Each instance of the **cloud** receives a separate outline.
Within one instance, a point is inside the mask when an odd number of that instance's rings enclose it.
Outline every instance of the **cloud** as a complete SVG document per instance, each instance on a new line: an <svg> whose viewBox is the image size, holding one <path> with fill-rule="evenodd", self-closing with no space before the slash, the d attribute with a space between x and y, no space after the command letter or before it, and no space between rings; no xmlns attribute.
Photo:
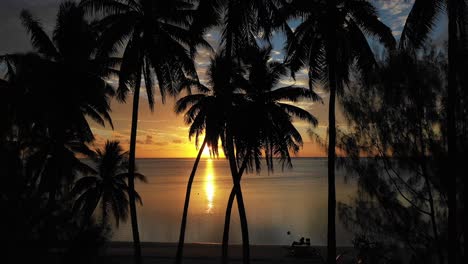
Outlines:
<svg viewBox="0 0 468 264"><path fill-rule="evenodd" d="M183 142L183 141L179 139L176 139L172 140L173 143L178 144L182 144Z"/></svg>
<svg viewBox="0 0 468 264"><path fill-rule="evenodd" d="M150 135L146 135L145 145L146 144L153 144L153 137Z"/></svg>
<svg viewBox="0 0 468 264"><path fill-rule="evenodd" d="M374 0L373 2L379 11L379 19L383 21L387 25L390 27L395 37L399 37L402 31L407 17L410 11L412 6L413 6L414 0Z"/></svg>

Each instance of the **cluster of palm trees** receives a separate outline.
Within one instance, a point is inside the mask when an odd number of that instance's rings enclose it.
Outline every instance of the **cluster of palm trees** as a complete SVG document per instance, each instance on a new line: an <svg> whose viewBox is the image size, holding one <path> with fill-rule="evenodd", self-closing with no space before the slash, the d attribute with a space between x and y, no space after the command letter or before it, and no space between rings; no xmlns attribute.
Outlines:
<svg viewBox="0 0 468 264"><path fill-rule="evenodd" d="M466 52L466 0L415 0L398 45L390 29L379 19L377 10L368 0L173 0L83 0L78 3L67 1L61 4L52 38L47 35L40 23L27 11L21 12L21 19L30 36L34 52L23 54L8 54L0 57L8 73L0 85L6 96L2 98L2 125L0 133L5 144L5 153L14 152L16 157L29 162L20 166L27 173L25 186L36 186L47 199L47 208L54 208L68 193L78 195L75 204L88 220L97 207L101 198L103 223L111 210L117 222L126 214L128 202L132 226L135 263L142 263L136 208L135 178L145 179L135 171L135 160L140 88L145 87L150 108L154 108L155 87L159 87L163 104L167 95L175 96L185 89L190 94L177 102L175 112L184 114L185 122L190 125L189 137L204 137L188 183L176 262L181 264L191 187L203 149L208 146L214 155L218 154L219 142L229 163L233 184L227 207L223 244L223 263L228 261L229 224L233 201L237 202L241 223L244 264L250 261L247 217L242 196L241 179L245 171L261 170L263 158L269 170L273 169L274 159L278 158L287 166L291 165L290 153L296 153L302 144L302 137L292 123L294 119L302 119L315 126L318 122L310 113L294 105L297 100L322 100L313 91L318 84L329 90L328 147L328 262L333 264L336 254L335 213L336 209L335 175L336 135L335 102L356 78L365 82L378 66L369 39L375 39L390 54L398 49L408 51L416 56L428 37L438 13L445 9L449 15L449 71L447 113L448 149L451 172L449 182L449 263L455 263L458 249L456 222L457 202L457 147L456 99L462 77L460 60L455 53ZM123 103L131 93L133 99L129 157L116 142L108 142L104 151L93 153L88 147L94 138L86 117L102 125L111 124L109 100L114 96ZM198 48L213 49L203 37L212 27L221 30L220 47L212 59L207 75L208 83L201 83L194 62ZM276 31L286 35L285 58L283 62L272 61L270 39ZM292 77L303 68L308 72L309 87L290 86L280 87L282 78ZM97 161L98 171L86 166L76 157L77 153L87 155ZM77 181L73 190L67 190L79 172L90 175ZM106 80L114 75L118 77L118 87L112 87ZM301 22L294 30L289 26L291 21ZM91 23L86 16L98 18Z"/></svg>
<svg viewBox="0 0 468 264"><path fill-rule="evenodd" d="M296 106L282 102L287 101L295 102L301 99L311 99L319 102L320 97L306 88L295 86L278 87L279 82L288 72L286 64L270 60L271 48L261 49L253 47L244 53L244 59L233 65L232 61L227 60L224 53L218 54L212 60L207 74L210 88L198 83L199 89L205 93L189 95L180 99L176 104L176 113L185 112L185 121L190 127L190 137L195 136L197 141L200 134L204 134L204 139L188 183L177 256L177 262L181 262L187 214L191 186L203 148L207 145L214 154L218 153L218 142L222 142L224 154L233 156L235 172L231 171L233 176L233 186L228 203L223 238L223 259L227 262L227 245L229 237L229 227L232 206L235 198L237 199L242 226L244 251L244 258L248 259L249 255L247 221L240 183L244 171L260 170L262 155L265 159L269 170L274 168L273 158L278 158L283 161L283 165L291 166L290 152L297 153L302 143L302 137L292 123L293 118L301 119L313 125L317 125L317 120L308 112ZM235 154L233 149L227 150L227 143L228 139L235 147ZM226 76L226 67L231 67L232 77Z"/></svg>

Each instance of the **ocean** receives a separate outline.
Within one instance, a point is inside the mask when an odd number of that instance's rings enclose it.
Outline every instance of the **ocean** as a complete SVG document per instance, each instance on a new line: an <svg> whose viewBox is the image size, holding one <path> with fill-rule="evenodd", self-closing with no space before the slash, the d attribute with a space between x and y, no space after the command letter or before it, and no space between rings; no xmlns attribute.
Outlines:
<svg viewBox="0 0 468 264"><path fill-rule="evenodd" d="M288 245L301 237L310 238L312 245L326 245L327 227L327 160L322 158L294 158L293 168L282 171L280 166L276 166L274 173L264 170L259 174L255 173L243 175L242 187L248 220L250 243L260 245ZM178 238L187 182L195 159L137 159L138 171L147 177L148 183L137 182L136 189L143 200L143 205L138 207L138 220L141 240L149 242L177 242ZM232 184L228 163L223 157L218 159L201 159L192 189L186 233L186 243L220 243L222 239L225 211ZM336 171L337 202L350 202L357 191L356 181L342 169ZM241 233L237 208L235 205L232 212L230 235L230 244L241 244ZM130 219L126 222L113 229L112 241L132 241ZM337 218L337 246L349 246L353 237L350 231L346 230Z"/></svg>

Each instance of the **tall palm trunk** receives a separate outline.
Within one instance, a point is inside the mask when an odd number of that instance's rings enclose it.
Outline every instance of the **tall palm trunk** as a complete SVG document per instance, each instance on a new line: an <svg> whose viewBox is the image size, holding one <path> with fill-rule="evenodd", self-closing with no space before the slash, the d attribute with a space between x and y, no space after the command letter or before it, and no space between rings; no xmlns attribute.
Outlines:
<svg viewBox="0 0 468 264"><path fill-rule="evenodd" d="M449 168L448 187L448 245L448 263L453 264L457 263L458 253L457 222L457 177L458 172L457 167L458 165L456 161L457 157L456 142L456 124L455 115L457 92L457 55L458 25L457 16L458 8L457 4L458 0L448 0L449 37L448 58L449 62L448 85L447 115L448 121L447 127L448 133L447 141L448 147L448 164Z"/></svg>
<svg viewBox="0 0 468 264"><path fill-rule="evenodd" d="M466 109L466 105L468 101L467 92L466 94L467 77L462 73L462 69L466 67L466 62L468 59L468 45L467 47L468 39L468 12L467 3L462 1L457 9L459 10L458 17L459 20L458 25L459 33L458 46L462 55L461 59L459 59L458 67L459 67L458 77L460 78L458 83L460 88L458 96L462 98L463 103L457 105L458 113L463 113L463 109ZM464 204L463 217L463 256L462 261L467 262L468 242L468 212L467 208L468 200L468 177L461 174L461 165L457 166L460 170L457 175L463 180L463 188L458 199L464 199L459 202ZM462 114L459 118L459 126L458 130L462 132L464 142L466 143L468 133L467 126L467 120ZM463 153L459 152L457 156L459 161L457 164L462 164L463 158Z"/></svg>
<svg viewBox="0 0 468 264"><path fill-rule="evenodd" d="M108 214L106 209L106 205L105 201L107 200L104 196L101 203L102 214L101 221L102 228L105 228L108 222Z"/></svg>
<svg viewBox="0 0 468 264"><path fill-rule="evenodd" d="M138 119L139 99L141 80L141 68L138 72L135 82L132 115L132 121L130 142L129 161L129 174L128 178L129 194L129 200L131 221L133 237L134 251L134 260L135 264L142 264L141 254L141 250L137 218L135 196L135 188L134 184L135 172L135 157L136 147L137 125Z"/></svg>
<svg viewBox="0 0 468 264"><path fill-rule="evenodd" d="M459 46L463 55L463 56L460 62L464 62L459 64L460 70L459 74L460 82L460 87L459 96L463 98L463 103L458 105L459 112L463 114L463 109L466 109L468 100L466 91L467 77L462 74L461 69L466 68L466 61L468 61L468 49L467 45L468 41L468 8L465 8L467 4L462 4L459 9L460 13L459 30L460 34L459 41ZM463 214L463 256L462 261L467 262L468 242L468 210L466 209L468 204L468 178L466 175L466 173L464 177L459 170L459 177L461 177L463 181L463 188L460 194L462 200L464 205ZM459 123L460 125L459 131L462 131L464 145L466 148L466 142L468 133L467 126L467 118L460 115ZM463 157L463 153L459 153L459 160L458 164L462 164Z"/></svg>
<svg viewBox="0 0 468 264"><path fill-rule="evenodd" d="M222 249L222 263L228 263L228 246L229 240L230 222L232 209L236 191L235 192L234 186L231 191L230 195L228 199L228 204L226 209L225 218L225 223L223 232ZM239 178L241 179L247 164L247 159L245 159L239 171Z"/></svg>
<svg viewBox="0 0 468 264"><path fill-rule="evenodd" d="M336 200L335 177L335 161L336 155L335 151L336 139L335 114L335 109L336 87L332 88L330 84L329 118L329 133L328 156L328 220L327 243L327 261L328 264L335 263L336 253L336 227L335 225L336 221Z"/></svg>
<svg viewBox="0 0 468 264"><path fill-rule="evenodd" d="M330 92L329 105L329 125L328 129L329 131L328 140L329 138L328 147L328 219L327 242L327 263L329 264L336 263L336 200L335 177L335 158L336 135L335 112L335 105L337 84L336 67L337 50L336 45L336 0L328 0L328 4L327 9L328 9L329 25L327 36L327 51L326 51L328 70L328 79Z"/></svg>
<svg viewBox="0 0 468 264"><path fill-rule="evenodd" d="M184 207L182 219L181 224L180 233L177 251L176 256L176 263L178 264L182 263L183 250L185 238L186 223L187 221L188 210L190 198L191 190L193 182L198 166L201 156L206 145L207 139L205 138L200 148L191 172L188 182L186 192Z"/></svg>
<svg viewBox="0 0 468 264"><path fill-rule="evenodd" d="M240 220L241 226L242 237L243 257L243 264L250 264L250 252L249 239L247 219L244 205L242 192L240 184L240 179L239 174L237 170L233 140L230 130L228 127L226 134L226 141L227 154L229 161L230 169L235 191L236 201L237 201ZM225 225L223 233L226 232L226 227Z"/></svg>

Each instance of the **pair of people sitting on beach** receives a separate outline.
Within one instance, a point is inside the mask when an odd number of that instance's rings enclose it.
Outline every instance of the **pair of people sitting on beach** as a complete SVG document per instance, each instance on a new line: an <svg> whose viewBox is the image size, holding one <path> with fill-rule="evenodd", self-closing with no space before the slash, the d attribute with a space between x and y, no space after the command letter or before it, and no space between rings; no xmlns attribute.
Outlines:
<svg viewBox="0 0 468 264"><path fill-rule="evenodd" d="M298 243L298 241L293 241L292 246L297 246L302 245L300 246L305 245L310 246L310 238L304 239L304 237L301 237Z"/></svg>

